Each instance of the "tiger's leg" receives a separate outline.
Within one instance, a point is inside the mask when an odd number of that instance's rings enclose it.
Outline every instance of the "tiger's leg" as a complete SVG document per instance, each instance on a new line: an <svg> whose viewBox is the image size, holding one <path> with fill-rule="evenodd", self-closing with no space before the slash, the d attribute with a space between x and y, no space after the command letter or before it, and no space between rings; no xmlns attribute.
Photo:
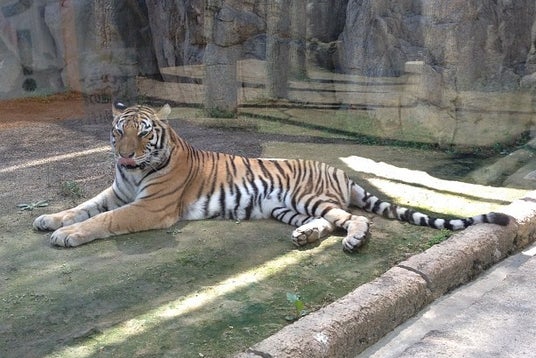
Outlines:
<svg viewBox="0 0 536 358"><path fill-rule="evenodd" d="M369 220L363 216L354 215L340 208L327 207L323 211L323 218L332 223L336 226L344 229L347 231L347 235L342 242L344 251L353 252L363 244L367 237L369 230Z"/></svg>
<svg viewBox="0 0 536 358"><path fill-rule="evenodd" d="M51 234L50 241L52 245L67 247L75 247L87 243L96 239L105 238L110 236L153 229L157 229L166 228L174 224L178 219L178 215L170 214L152 210L142 201L125 205L113 210L101 213L84 221L59 228Z"/></svg>
<svg viewBox="0 0 536 358"><path fill-rule="evenodd" d="M272 217L283 222L295 226L299 226L292 232L291 239L295 246L300 247L318 240L327 236L334 231L335 227L332 223L322 218L316 218L296 212L296 211L287 207L281 207L273 209L272 213Z"/></svg>
<svg viewBox="0 0 536 358"><path fill-rule="evenodd" d="M343 246L343 250L349 252L355 252L364 242L368 238L369 228L370 224L368 219L363 216L352 215L352 219L348 222L346 230L347 230L347 235L342 242Z"/></svg>
<svg viewBox="0 0 536 358"><path fill-rule="evenodd" d="M55 230L61 227L68 226L78 222L81 222L102 212L115 209L123 204L117 197L110 186L109 188L105 190L93 198L73 208L56 213L42 215L36 218L33 223L33 227L37 230Z"/></svg>

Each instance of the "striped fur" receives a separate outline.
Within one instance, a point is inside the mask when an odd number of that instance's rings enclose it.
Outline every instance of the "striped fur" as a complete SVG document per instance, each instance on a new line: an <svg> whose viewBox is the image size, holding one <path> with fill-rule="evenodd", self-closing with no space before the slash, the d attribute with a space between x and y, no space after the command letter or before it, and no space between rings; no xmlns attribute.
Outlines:
<svg viewBox="0 0 536 358"><path fill-rule="evenodd" d="M354 251L364 242L369 229L369 222L365 217L354 215L349 211L349 207L357 207L376 214L417 225L457 230L479 223L509 224L509 217L499 213L490 213L463 219L448 220L430 217L422 213L386 202L369 193L350 179L343 171L316 161L294 160L255 159L195 149L172 130L166 119L171 110L167 104L158 112L146 106L126 107L118 103L113 109L114 116L111 140L116 162L114 183L102 193L72 209L49 215L43 215L34 220L34 228L41 230L55 230L50 238L52 244L60 246L77 246L99 238L139 231L169 227L179 220L193 220L216 218L239 220L273 218L297 227L292 234L294 245L301 246L327 236L338 227L347 230L347 235L343 240L343 250Z"/></svg>

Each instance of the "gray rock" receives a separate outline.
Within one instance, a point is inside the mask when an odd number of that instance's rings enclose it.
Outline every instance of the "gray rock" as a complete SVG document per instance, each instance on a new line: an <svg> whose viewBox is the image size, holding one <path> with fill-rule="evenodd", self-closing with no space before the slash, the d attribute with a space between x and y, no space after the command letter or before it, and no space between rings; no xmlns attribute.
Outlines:
<svg viewBox="0 0 536 358"><path fill-rule="evenodd" d="M445 84L461 90L477 88L491 90L516 88L520 78L524 73L527 56L531 47L531 28L536 17L536 4L531 0L510 1L504 0L493 4L484 0L469 2L459 0L446 2L438 0L417 1L413 0L393 1L349 0L345 28L340 37L341 42L339 58L343 72L374 76L395 76L402 73L404 61L421 60L443 74Z"/></svg>
<svg viewBox="0 0 536 358"><path fill-rule="evenodd" d="M147 0L146 4L148 12L148 19L155 53L157 62L159 68L201 63L206 42L204 38L203 25L203 12L204 6L202 0L191 0L161 1Z"/></svg>
<svg viewBox="0 0 536 358"><path fill-rule="evenodd" d="M337 40L344 28L346 15L346 10L349 0L313 0L308 1L307 10L307 33L309 39L314 38L320 42L327 43Z"/></svg>
<svg viewBox="0 0 536 358"><path fill-rule="evenodd" d="M217 45L225 47L241 44L252 37L264 31L266 27L265 21L258 15L250 11L235 8L225 3L222 8L216 13L215 18L213 34L213 42Z"/></svg>
<svg viewBox="0 0 536 358"><path fill-rule="evenodd" d="M22 82L22 69L17 56L13 52L9 51L7 47L0 36L0 83L3 83L0 87L0 98L9 98L18 95L22 92L20 86Z"/></svg>

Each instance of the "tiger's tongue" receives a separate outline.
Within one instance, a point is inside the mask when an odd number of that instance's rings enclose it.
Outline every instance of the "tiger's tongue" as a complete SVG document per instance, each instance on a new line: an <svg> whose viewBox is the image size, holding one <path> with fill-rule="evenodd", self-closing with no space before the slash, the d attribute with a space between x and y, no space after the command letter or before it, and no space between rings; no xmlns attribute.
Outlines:
<svg viewBox="0 0 536 358"><path fill-rule="evenodd" d="M118 164L124 166L129 166L134 167L137 165L135 160L131 158L124 158L122 157L118 159Z"/></svg>

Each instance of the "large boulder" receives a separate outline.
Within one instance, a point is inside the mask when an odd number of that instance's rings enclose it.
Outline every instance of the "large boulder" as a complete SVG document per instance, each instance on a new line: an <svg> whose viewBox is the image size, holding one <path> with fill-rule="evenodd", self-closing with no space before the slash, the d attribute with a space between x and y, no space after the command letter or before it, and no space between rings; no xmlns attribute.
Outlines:
<svg viewBox="0 0 536 358"><path fill-rule="evenodd" d="M43 4L31 1L14 1L0 5L0 82L3 86L0 90L0 98L18 97L28 95L44 95L64 90L64 84L61 77L63 66L62 54L56 45L57 25L53 15L50 11L51 4Z"/></svg>
<svg viewBox="0 0 536 358"><path fill-rule="evenodd" d="M192 64L198 64L202 62L206 42L203 29L204 19L204 0L188 0L166 1L146 0L150 30L157 62L159 68L171 67Z"/></svg>
<svg viewBox="0 0 536 358"><path fill-rule="evenodd" d="M520 79L525 73L525 65L531 45L531 28L536 16L536 3L532 0L521 0L517 1L501 0L497 1L481 0L470 1L460 0L445 1L439 0L401 0L396 2L387 0L350 0L348 4L345 28L340 37L339 60L342 72L373 76L396 76L402 73L405 62L418 60L432 66L443 75L445 84L461 90L477 88L491 90L517 87Z"/></svg>
<svg viewBox="0 0 536 358"><path fill-rule="evenodd" d="M337 40L343 30L345 22L348 0L309 0L307 7L307 37L310 39L316 39L318 42L327 43Z"/></svg>

